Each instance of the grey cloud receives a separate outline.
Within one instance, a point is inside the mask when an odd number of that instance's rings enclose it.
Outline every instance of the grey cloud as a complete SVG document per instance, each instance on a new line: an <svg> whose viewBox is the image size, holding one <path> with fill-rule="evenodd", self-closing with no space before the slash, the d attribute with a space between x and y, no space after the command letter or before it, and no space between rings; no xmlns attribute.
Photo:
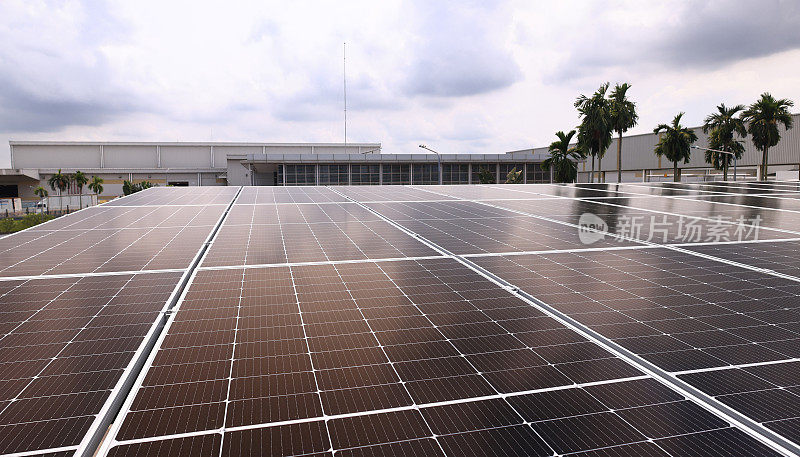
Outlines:
<svg viewBox="0 0 800 457"><path fill-rule="evenodd" d="M272 114L280 120L293 121L314 121L335 119L343 116L343 81L326 72L322 71L313 79L304 84L303 88L288 95L276 94L276 104L272 107ZM386 89L370 77L362 75L352 77L348 75L347 92L347 103L349 111L394 110L399 109L404 105L402 101L390 95Z"/></svg>
<svg viewBox="0 0 800 457"><path fill-rule="evenodd" d="M6 13L14 27L0 28L0 127L5 131L30 132L50 132L69 125L100 125L121 114L139 110L139 104L132 93L114 84L110 64L100 50L102 45L123 39L127 26L99 3L68 11L55 11L64 6L61 2L54 2L45 10L5 10L0 6L0 13ZM43 34L41 27L49 29Z"/></svg>
<svg viewBox="0 0 800 457"><path fill-rule="evenodd" d="M665 20L663 24L653 28L644 28L633 22L613 23L608 19L614 11L596 11L586 19L595 23L579 26L578 39L571 47L566 60L546 78L547 83L588 76L602 69L632 65L656 69L714 68L745 59L761 57L800 47L800 2L773 0L751 1L717 0L680 3L672 9L680 12L676 21Z"/></svg>
<svg viewBox="0 0 800 457"><path fill-rule="evenodd" d="M521 72L508 49L497 41L509 17L496 2L462 1L430 2L419 1L414 5L417 34L412 46L412 57L403 86L403 91L410 96L419 95L445 97L455 97L475 95L508 87L522 78Z"/></svg>

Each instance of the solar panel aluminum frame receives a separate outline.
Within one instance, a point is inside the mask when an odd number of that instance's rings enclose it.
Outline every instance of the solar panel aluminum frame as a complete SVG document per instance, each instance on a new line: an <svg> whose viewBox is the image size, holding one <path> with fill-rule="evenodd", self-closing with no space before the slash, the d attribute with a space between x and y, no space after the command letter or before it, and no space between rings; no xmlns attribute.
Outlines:
<svg viewBox="0 0 800 457"><path fill-rule="evenodd" d="M179 280L167 301L128 365L86 434L75 452L75 457L91 457L97 454L98 448L118 415L122 411L126 411L135 396L129 394L140 385L157 351L152 350L159 346L166 334L164 330L174 317L174 308L183 298L188 290L187 286L193 278L202 259L241 191L241 186L208 236ZM113 441L109 439L105 442Z"/></svg>

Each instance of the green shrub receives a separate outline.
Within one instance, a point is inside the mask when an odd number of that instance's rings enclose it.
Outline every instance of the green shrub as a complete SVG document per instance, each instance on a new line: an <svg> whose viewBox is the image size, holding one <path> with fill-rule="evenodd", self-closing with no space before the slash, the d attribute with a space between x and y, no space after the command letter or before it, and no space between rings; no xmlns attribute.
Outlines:
<svg viewBox="0 0 800 457"><path fill-rule="evenodd" d="M34 226L55 218L54 216L49 214L33 213L25 216L19 220L8 218L0 219L0 233L14 233Z"/></svg>

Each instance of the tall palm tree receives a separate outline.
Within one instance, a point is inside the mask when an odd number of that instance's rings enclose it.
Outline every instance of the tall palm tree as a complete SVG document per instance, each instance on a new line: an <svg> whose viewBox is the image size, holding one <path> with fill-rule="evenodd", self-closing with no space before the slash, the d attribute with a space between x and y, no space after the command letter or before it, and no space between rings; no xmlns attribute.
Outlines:
<svg viewBox="0 0 800 457"><path fill-rule="evenodd" d="M42 186L38 186L38 187L34 189L34 194L40 197L40 203L42 203L45 197L49 195L48 191L43 187Z"/></svg>
<svg viewBox="0 0 800 457"><path fill-rule="evenodd" d="M584 158L579 148L570 146L572 139L576 133L575 129L565 134L562 130L555 134L559 139L550 144L548 151L551 157L542 162L541 167L544 171L553 168L553 173L554 181L559 182L567 183L576 181L577 175L577 162Z"/></svg>
<svg viewBox="0 0 800 457"><path fill-rule="evenodd" d="M775 99L770 93L763 93L760 99L749 106L747 110L742 113L742 119L748 123L748 130L757 149L762 152L761 171L761 179L766 181L768 168L768 151L770 147L777 145L781 137L778 125L782 125L787 130L793 128L793 120L789 108L794 105L792 101L787 99Z"/></svg>
<svg viewBox="0 0 800 457"><path fill-rule="evenodd" d="M709 133L709 148L733 153L737 160L741 158L745 150L743 141L736 139L736 135L744 139L747 134L745 122L736 115L746 108L741 104L729 108L723 103L717 106L717 112L711 114L704 119L703 133ZM723 179L727 181L729 165L733 157L729 154L721 154L717 152L707 150L705 154L706 162L713 165L715 169L723 170Z"/></svg>
<svg viewBox="0 0 800 457"><path fill-rule="evenodd" d="M73 179L77 187L79 195L79 209L83 208L82 207L82 189L89 181L85 174L79 170L75 172Z"/></svg>
<svg viewBox="0 0 800 457"><path fill-rule="evenodd" d="M602 158L611 141L613 127L610 118L609 101L605 95L610 83L605 83L589 98L582 94L576 99L574 105L578 110L582 122L578 127L578 138L580 142L592 157L592 173L589 181L594 183L594 158L598 158L598 169L602 170Z"/></svg>
<svg viewBox="0 0 800 457"><path fill-rule="evenodd" d="M61 172L60 168L57 173L53 174L48 180L48 184L53 191L58 190L59 194L60 210L63 211L63 193L68 187L70 183L69 177Z"/></svg>
<svg viewBox="0 0 800 457"><path fill-rule="evenodd" d="M631 86L628 82L621 84L616 84L609 96L610 105L609 109L611 126L618 135L617 150L617 182L621 182L621 170L623 133L637 124L638 120L638 115L636 111L635 103L629 100L626 95Z"/></svg>
<svg viewBox="0 0 800 457"><path fill-rule="evenodd" d="M97 176L93 176L92 181L88 184L88 188L93 191L96 195L99 201L99 194L103 192L104 188L103 189L103 184L104 180Z"/></svg>
<svg viewBox="0 0 800 457"><path fill-rule="evenodd" d="M678 166L678 162L682 160L685 164L689 162L691 151L691 144L697 141L698 137L692 129L683 126L679 123L684 114L682 111L673 120L671 125L665 124L660 124L654 129L654 133L659 134L663 131L663 135L659 135L659 140L654 151L656 155L666 157L669 161L673 162L674 168L674 182L680 182L680 176Z"/></svg>

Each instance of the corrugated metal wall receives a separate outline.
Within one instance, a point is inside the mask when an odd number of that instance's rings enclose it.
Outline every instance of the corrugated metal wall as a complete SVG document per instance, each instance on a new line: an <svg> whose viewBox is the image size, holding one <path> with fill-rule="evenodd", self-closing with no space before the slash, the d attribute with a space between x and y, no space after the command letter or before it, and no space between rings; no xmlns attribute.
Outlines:
<svg viewBox="0 0 800 457"><path fill-rule="evenodd" d="M623 159L623 169L630 170L637 170L658 168L658 158L654 153L655 146L658 140L657 134L645 134L624 137L622 153ZM794 128L788 131L782 129L781 140L778 145L769 149L769 164L800 164L800 114L793 115L794 123ZM742 159L737 164L741 166L750 166L759 164L761 160L761 152L754 147L749 136L745 141L746 150ZM606 171L616 170L617 166L616 161L617 141L615 137L602 160L602 169ZM705 151L693 149L690 163L679 165L683 168L693 167L706 168L711 166L705 162ZM702 147L708 147L708 135L704 134L701 128L694 128L699 139L695 144ZM671 163L662 158L661 168L671 168ZM590 167L590 161L587 165L587 171Z"/></svg>

